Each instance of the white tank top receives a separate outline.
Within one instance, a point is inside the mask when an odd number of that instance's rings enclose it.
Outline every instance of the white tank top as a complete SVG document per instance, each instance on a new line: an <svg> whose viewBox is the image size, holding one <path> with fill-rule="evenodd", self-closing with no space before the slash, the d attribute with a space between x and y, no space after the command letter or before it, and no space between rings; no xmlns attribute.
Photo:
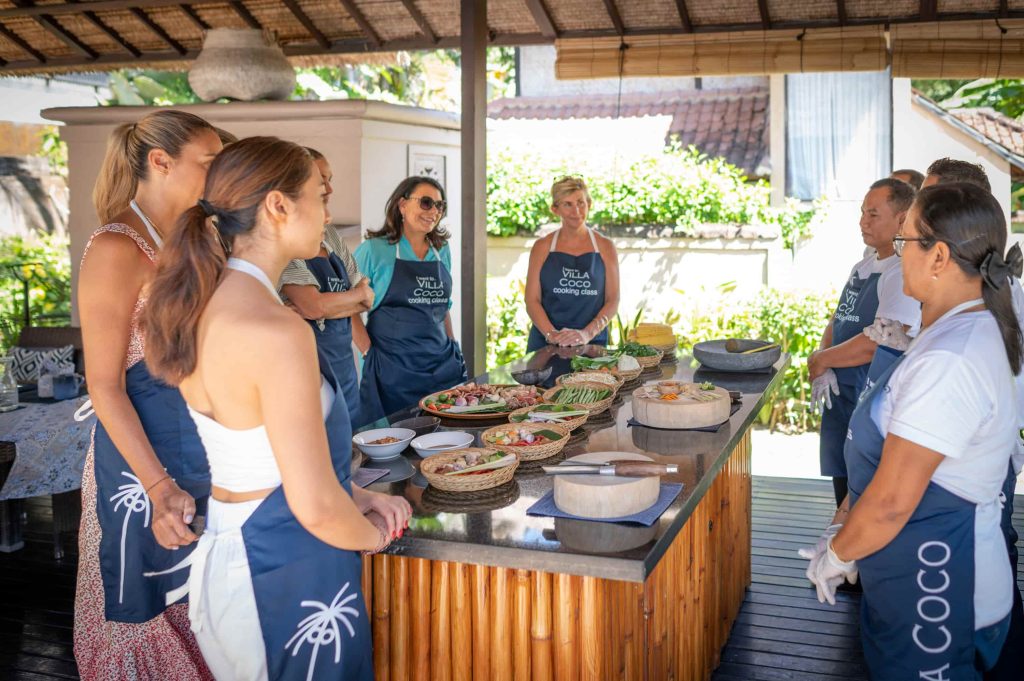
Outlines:
<svg viewBox="0 0 1024 681"><path fill-rule="evenodd" d="M278 487L281 483L281 475L264 425L242 430L232 429L224 426L212 418L201 413L189 406L188 410L195 424L207 455L213 485L231 492L240 493ZM321 378L320 395L323 418L327 417L334 403L336 393L325 380Z"/></svg>

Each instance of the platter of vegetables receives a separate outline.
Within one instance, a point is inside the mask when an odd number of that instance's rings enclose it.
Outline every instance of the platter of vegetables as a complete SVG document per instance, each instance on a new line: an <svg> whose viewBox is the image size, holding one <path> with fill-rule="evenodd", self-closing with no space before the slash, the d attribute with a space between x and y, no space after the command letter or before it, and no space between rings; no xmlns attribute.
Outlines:
<svg viewBox="0 0 1024 681"><path fill-rule="evenodd" d="M525 422L524 423L496 426L481 433L481 439L485 446L507 453L515 453L522 461L545 459L555 455L562 450L568 441L568 431L562 427L554 424L533 423Z"/></svg>
<svg viewBox="0 0 1024 681"><path fill-rule="evenodd" d="M449 492L470 492L493 488L509 482L520 462L516 453L501 452L491 448L469 448L436 455L422 461L419 469L431 486Z"/></svg>
<svg viewBox="0 0 1024 681"><path fill-rule="evenodd" d="M419 405L422 410L432 415L455 419L469 419L473 420L492 419L506 415L519 408L533 406L543 401L536 386L493 384L478 384L471 382L466 384L432 394L421 399Z"/></svg>
<svg viewBox="0 0 1024 681"><path fill-rule="evenodd" d="M614 389L606 384L587 382L581 382L568 385L557 386L546 391L543 396L545 401L555 404L563 404L578 405L588 410L591 416L601 413L609 407L615 395Z"/></svg>
<svg viewBox="0 0 1024 681"><path fill-rule="evenodd" d="M556 381L556 384L566 386L578 383L587 383L587 382L604 384L616 393L626 381L612 373L606 372L583 371L581 372L574 372L560 376Z"/></svg>

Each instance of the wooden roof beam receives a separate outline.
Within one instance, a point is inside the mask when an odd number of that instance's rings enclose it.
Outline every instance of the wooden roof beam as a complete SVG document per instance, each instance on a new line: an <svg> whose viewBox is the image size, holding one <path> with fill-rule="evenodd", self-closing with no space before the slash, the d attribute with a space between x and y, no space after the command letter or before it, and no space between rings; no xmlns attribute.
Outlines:
<svg viewBox="0 0 1024 681"><path fill-rule="evenodd" d="M604 0L604 4L607 12L616 32L619 36L623 36L625 32L624 25L614 0Z"/></svg>
<svg viewBox="0 0 1024 681"><path fill-rule="evenodd" d="M1008 0L999 0L998 13L999 18L1005 18L1009 17Z"/></svg>
<svg viewBox="0 0 1024 681"><path fill-rule="evenodd" d="M693 33L693 23L690 19L690 11L686 7L686 0L676 0L676 9L679 13L679 20L683 25L683 33Z"/></svg>
<svg viewBox="0 0 1024 681"><path fill-rule="evenodd" d="M370 43L378 48L383 42L373 27L360 10L353 0L339 0L344 9L357 24L365 35Z"/></svg>
<svg viewBox="0 0 1024 681"><path fill-rule="evenodd" d="M541 34L550 39L557 39L559 36L557 29L552 19L549 11L542 0L526 0L527 6Z"/></svg>
<svg viewBox="0 0 1024 681"><path fill-rule="evenodd" d="M845 0L836 0L836 5L838 22L840 26L845 26L847 22L847 16L845 4Z"/></svg>
<svg viewBox="0 0 1024 681"><path fill-rule="evenodd" d="M229 3L230 6L241 19L251 28L259 30L263 29L262 25L259 21L248 9L241 0L231 0Z"/></svg>
<svg viewBox="0 0 1024 681"><path fill-rule="evenodd" d="M141 56L141 51L125 39L114 29L108 25L94 12L87 11L82 14L90 23L109 37L128 53L135 57ZM77 3L81 0L66 0L70 3Z"/></svg>
<svg viewBox="0 0 1024 681"><path fill-rule="evenodd" d="M192 22L200 31L205 31L210 29L211 27L207 22L200 17L194 8L186 4L180 4L179 8Z"/></svg>
<svg viewBox="0 0 1024 681"><path fill-rule="evenodd" d="M938 15L937 8L937 0L920 0L919 13L919 19L922 21L931 22L936 20Z"/></svg>
<svg viewBox="0 0 1024 681"><path fill-rule="evenodd" d="M152 32L156 35L174 51L183 57L189 52L186 48L171 36L158 24L150 18L146 12L137 7L131 7L128 11Z"/></svg>
<svg viewBox="0 0 1024 681"><path fill-rule="evenodd" d="M767 30L771 28L771 20L767 2L767 0L758 0L758 6L762 27L763 29Z"/></svg>
<svg viewBox="0 0 1024 681"><path fill-rule="evenodd" d="M2 35L32 57L35 61L41 64L47 63L47 57L35 49L19 36L2 24L0 24L0 35Z"/></svg>
<svg viewBox="0 0 1024 681"><path fill-rule="evenodd" d="M331 44L330 40L319 30L304 11L295 0L281 0L296 19L323 49L329 49Z"/></svg>
<svg viewBox="0 0 1024 681"><path fill-rule="evenodd" d="M432 43L437 43L437 37L426 18L416 6L414 0L401 0L403 5L413 20L417 25L425 38Z"/></svg>
<svg viewBox="0 0 1024 681"><path fill-rule="evenodd" d="M94 50L65 28L49 13L41 13L34 16L35 21L73 50L88 59L96 59L100 54ZM35 8L35 0L13 0L16 7L20 9L27 8Z"/></svg>

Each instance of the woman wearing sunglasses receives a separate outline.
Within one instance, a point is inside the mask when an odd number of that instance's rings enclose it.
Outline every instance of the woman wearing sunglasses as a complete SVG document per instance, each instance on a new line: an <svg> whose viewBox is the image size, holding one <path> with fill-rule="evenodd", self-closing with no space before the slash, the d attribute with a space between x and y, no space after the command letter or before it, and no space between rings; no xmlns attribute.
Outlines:
<svg viewBox="0 0 1024 681"><path fill-rule="evenodd" d="M818 589L819 600L835 603L835 588L844 581L863 581L861 632L867 665L873 681L916 679L975 680L998 659L1009 629L1013 579L1000 526L1000 495L1014 444L1017 420L1014 377L1022 365L1022 333L1011 302L1009 274L1019 274L1022 257L1018 246L1004 256L1007 232L1002 209L990 192L971 184L955 183L923 189L917 196L893 245L902 265L905 292L922 303L920 335L859 400L850 421L845 450L849 494L819 545L800 554L811 559L807 574Z"/></svg>
<svg viewBox="0 0 1024 681"><path fill-rule="evenodd" d="M607 323L616 314L619 298L619 279L617 254L612 241L596 233L585 224L592 201L583 178L567 176L556 180L551 189L552 200L551 211L562 220L560 229L538 240L531 250L526 289L526 307L533 324L529 335L527 351L535 351L548 344L562 346L576 346L590 344L607 345Z"/></svg>
<svg viewBox="0 0 1024 681"><path fill-rule="evenodd" d="M364 423L369 423L416 403L422 396L459 384L468 378L461 349L454 340L450 312L452 291L451 260L448 231L438 225L447 208L444 191L439 183L429 177L410 177L401 182L387 201L384 224L379 230L366 232L367 239L354 252L359 270L368 278L374 293L374 304L366 323L371 346L365 356L360 392Z"/></svg>

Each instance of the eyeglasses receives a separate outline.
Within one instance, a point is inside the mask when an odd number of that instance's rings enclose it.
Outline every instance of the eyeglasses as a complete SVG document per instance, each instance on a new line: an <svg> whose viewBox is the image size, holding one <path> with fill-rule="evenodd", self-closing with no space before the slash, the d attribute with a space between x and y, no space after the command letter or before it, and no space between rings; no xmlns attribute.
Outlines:
<svg viewBox="0 0 1024 681"><path fill-rule="evenodd" d="M408 196L408 200L418 199L420 210L429 211L436 207L441 214L446 213L447 202L443 200L435 200L431 197L425 196L415 197L417 196Z"/></svg>
<svg viewBox="0 0 1024 681"><path fill-rule="evenodd" d="M892 239L895 253L898 257L902 257L904 246L906 242L915 242L930 243L934 240L924 237L911 237L897 236Z"/></svg>

